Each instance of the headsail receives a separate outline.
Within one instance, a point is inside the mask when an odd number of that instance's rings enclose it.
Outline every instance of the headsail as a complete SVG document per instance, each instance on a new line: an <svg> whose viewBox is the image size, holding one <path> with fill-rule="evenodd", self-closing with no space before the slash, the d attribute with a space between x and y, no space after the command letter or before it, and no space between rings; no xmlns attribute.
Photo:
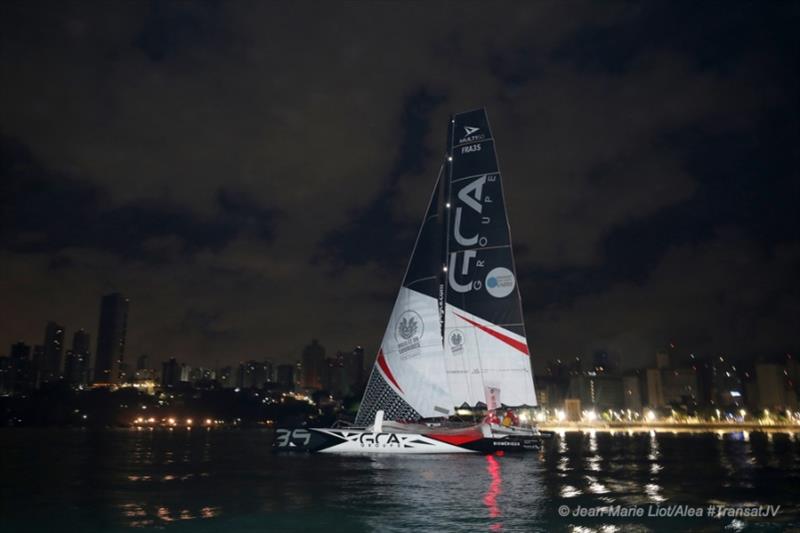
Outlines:
<svg viewBox="0 0 800 533"><path fill-rule="evenodd" d="M500 389L503 404L513 406L536 405L529 351L525 335L521 306L500 174L495 153L495 145L485 111L481 109L453 116L449 131L446 197L448 212L446 245L447 275L444 347L450 394L455 405L486 403L485 387Z"/></svg>
<svg viewBox="0 0 800 533"><path fill-rule="evenodd" d="M386 420L412 420L452 415L453 405L448 389L442 350L441 300L442 296L443 227L444 222L441 191L443 168L433 193L379 351L356 418L356 425L371 424L377 411L384 410Z"/></svg>

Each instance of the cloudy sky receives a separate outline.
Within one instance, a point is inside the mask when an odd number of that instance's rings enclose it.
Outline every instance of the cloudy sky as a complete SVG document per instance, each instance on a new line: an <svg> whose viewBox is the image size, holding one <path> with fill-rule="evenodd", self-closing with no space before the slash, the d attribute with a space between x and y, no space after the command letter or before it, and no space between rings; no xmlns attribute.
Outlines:
<svg viewBox="0 0 800 533"><path fill-rule="evenodd" d="M374 2L277 4L269 2L8 2L0 6L0 350L18 339L39 344L48 318L96 334L100 295L117 289L131 298L129 357L148 352L157 361L173 355L192 364L227 364L250 358L294 359L313 336L331 351L359 344L376 351L443 153L448 113L485 105L492 122L505 184L530 343L536 365L549 358L608 351L627 366L645 363L668 341L696 353L746 357L796 350L800 342L800 237L798 151L800 144L800 52L798 4L789 2L505 3Z"/></svg>

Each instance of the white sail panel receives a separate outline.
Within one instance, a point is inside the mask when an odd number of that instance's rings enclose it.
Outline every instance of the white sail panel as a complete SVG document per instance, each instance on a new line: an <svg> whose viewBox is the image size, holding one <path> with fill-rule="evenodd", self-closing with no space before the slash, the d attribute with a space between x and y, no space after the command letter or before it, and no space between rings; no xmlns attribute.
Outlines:
<svg viewBox="0 0 800 533"><path fill-rule="evenodd" d="M453 306L447 306L445 321L445 358L449 392L456 406L466 404L472 407L479 403L487 404L486 390L491 388L498 389L502 404L509 406L536 406L536 401L529 352L525 338L506 329L490 323L474 315Z"/></svg>
<svg viewBox="0 0 800 533"><path fill-rule="evenodd" d="M442 352L439 305L436 299L403 286L399 293L387 327L373 372L379 372L399 397L423 418L441 417L452 414L453 403L447 388L447 380ZM387 419L397 419L389 409Z"/></svg>

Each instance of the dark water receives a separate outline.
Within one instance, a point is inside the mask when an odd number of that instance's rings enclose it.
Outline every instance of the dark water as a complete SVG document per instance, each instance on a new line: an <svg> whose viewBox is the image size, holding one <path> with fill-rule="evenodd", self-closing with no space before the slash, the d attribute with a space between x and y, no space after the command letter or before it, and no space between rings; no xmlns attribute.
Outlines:
<svg viewBox="0 0 800 533"><path fill-rule="evenodd" d="M203 531L501 531L573 530L578 531L779 530L800 525L800 436L786 433L716 434L664 433L612 434L568 433L554 438L541 453L523 456L276 456L270 453L271 432L258 430L177 431L0 429L1 486L0 531L113 531L131 528ZM558 506L600 507L617 504L627 506L688 504L692 506L780 504L776 518L560 518Z"/></svg>

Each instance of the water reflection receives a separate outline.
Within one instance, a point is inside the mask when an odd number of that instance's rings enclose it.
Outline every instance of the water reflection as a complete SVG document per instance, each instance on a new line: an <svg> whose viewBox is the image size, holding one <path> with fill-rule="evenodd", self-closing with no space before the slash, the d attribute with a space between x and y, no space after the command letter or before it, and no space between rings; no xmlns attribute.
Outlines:
<svg viewBox="0 0 800 533"><path fill-rule="evenodd" d="M502 480L499 462L491 455L486 455L487 469L491 479L489 487L483 499L483 501L489 512L489 516L493 519L497 519L501 517L500 510L496 500L502 491ZM502 529L502 522L498 521L491 524L489 528L493 531L498 531Z"/></svg>
<svg viewBox="0 0 800 533"><path fill-rule="evenodd" d="M796 436L775 433L771 442L767 433L728 434L720 441L715 432L695 434L664 432L610 433L572 432L556 435L538 456L346 456L316 455L274 456L269 452L270 433L257 431L207 432L130 431L76 432L21 433L6 430L0 437L2 464L0 511L5 531L56 530L65 523L80 531L109 531L130 528L163 529L188 528L210 531L326 531L332 522L343 531L440 531L469 532L478 530L545 531L584 527L594 531L646 530L653 525L645 522L624 524L611 520L590 523L561 519L556 512L559 505L590 507L657 503L739 505L778 504L784 525L800 519L800 504L796 500L796 480L800 478L800 446ZM658 524L660 530L738 528L739 523L677 524L665 521ZM750 529L755 521L743 520L745 529ZM30 513L30 505L48 512Z"/></svg>

